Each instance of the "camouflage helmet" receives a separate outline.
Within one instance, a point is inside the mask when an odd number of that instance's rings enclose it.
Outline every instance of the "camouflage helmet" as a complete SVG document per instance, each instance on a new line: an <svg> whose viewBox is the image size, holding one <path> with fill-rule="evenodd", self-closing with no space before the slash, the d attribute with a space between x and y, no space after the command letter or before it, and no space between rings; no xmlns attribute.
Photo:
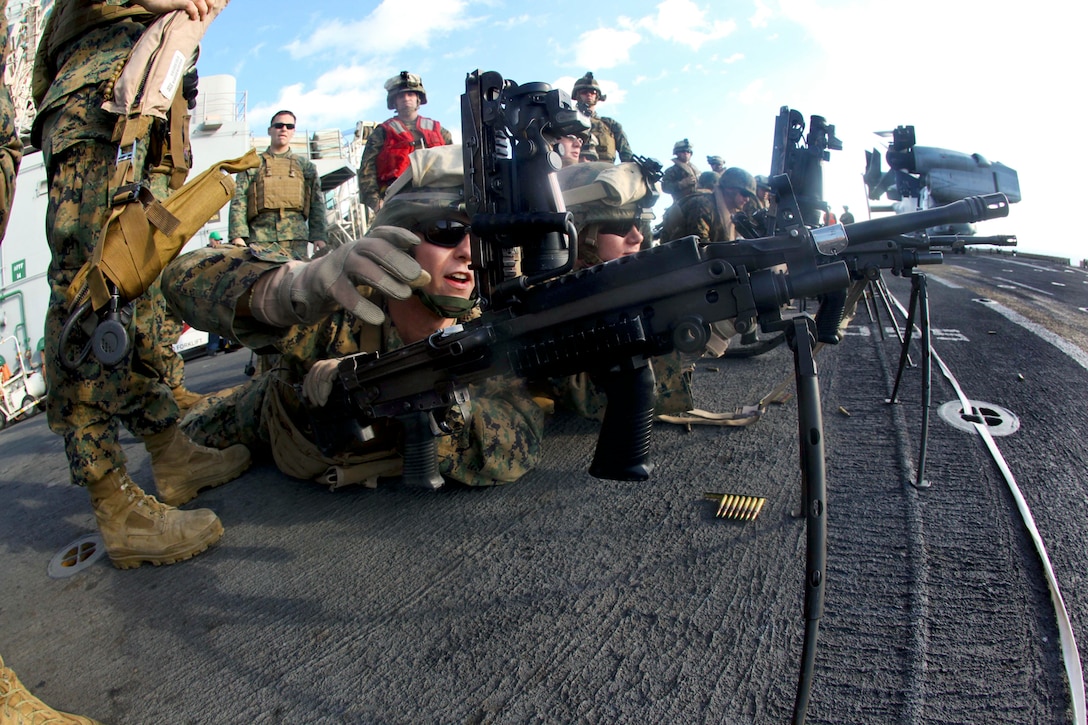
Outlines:
<svg viewBox="0 0 1088 725"><path fill-rule="evenodd" d="M588 265L602 261L595 255L597 225L615 222L626 222L639 227L646 240L650 239L649 223L654 217L652 207L659 197L657 185L648 186L638 163L628 162L615 165L609 162L585 162L561 169L557 174L566 207L572 213L578 233L587 232L579 249L579 258Z"/></svg>
<svg viewBox="0 0 1088 725"><path fill-rule="evenodd" d="M418 149L409 155L409 167L389 186L381 208L372 220L372 226L388 225L411 229L421 227L439 219L448 218L453 214L465 215L462 150L460 145L447 145L433 148Z"/></svg>
<svg viewBox="0 0 1088 725"><path fill-rule="evenodd" d="M719 187L724 190L730 188L736 189L748 196L754 198L757 190L755 178L748 172L738 167L730 167L723 172L719 181Z"/></svg>
<svg viewBox="0 0 1088 725"><path fill-rule="evenodd" d="M408 91L415 92L419 95L421 105L427 104L427 99L426 92L419 75L407 72L402 70L399 74L386 81L385 86L387 93L387 106L389 110L395 110L395 98L399 93Z"/></svg>
<svg viewBox="0 0 1088 725"><path fill-rule="evenodd" d="M459 220L467 226L458 235L467 234L469 220L464 202L462 150L460 144L415 150L409 157L409 167L388 188L381 208L375 216L371 226L397 226L420 234L439 220ZM411 290L425 307L441 317L455 319L470 315L478 300L476 288L468 298L438 294L428 290L429 285ZM408 252L414 255L415 246Z"/></svg>
<svg viewBox="0 0 1088 725"><path fill-rule="evenodd" d="M674 144L673 151L674 155L685 151L693 154L693 146L687 138L684 138Z"/></svg>
<svg viewBox="0 0 1088 725"><path fill-rule="evenodd" d="M600 102L606 101L607 97L603 92L597 81L594 77L592 72L587 72L585 75L576 81L570 94L576 101L579 91L588 90L596 91Z"/></svg>
<svg viewBox="0 0 1088 725"><path fill-rule="evenodd" d="M724 166L725 163L723 157L718 155L708 155L706 158L707 161L711 166L718 165Z"/></svg>
<svg viewBox="0 0 1088 725"><path fill-rule="evenodd" d="M771 188L769 177L764 175L756 175L755 178L757 189L762 190L770 190Z"/></svg>
<svg viewBox="0 0 1088 725"><path fill-rule="evenodd" d="M704 189L713 190L719 181L720 175L719 173L711 170L708 170L699 174L697 186L700 189Z"/></svg>

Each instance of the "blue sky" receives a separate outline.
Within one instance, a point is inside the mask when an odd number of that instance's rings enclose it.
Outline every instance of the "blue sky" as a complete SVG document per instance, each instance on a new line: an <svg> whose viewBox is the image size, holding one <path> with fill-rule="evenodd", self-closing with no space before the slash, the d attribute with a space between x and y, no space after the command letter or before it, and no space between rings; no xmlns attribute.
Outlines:
<svg viewBox="0 0 1088 725"><path fill-rule="evenodd" d="M910 3L834 0L760 0L740 2L662 0L526 3L503 0L387 0L383 2L234 0L208 30L199 65L200 75L231 74L248 95L250 130L263 135L271 112L286 107L298 113L300 127L308 132L336 127L351 134L358 120L382 121L391 114L385 107L384 80L403 69L421 74L429 97L422 113L440 120L459 138L459 99L467 72L491 69L519 83L542 81L567 89L586 71L593 71L608 95L597 111L621 122L636 153L669 162L674 141L687 137L695 147L694 163L706 170L705 156L715 154L754 173L768 173L774 121L782 105L826 117L846 146L825 167L825 197L837 208L846 203L864 219L863 152L880 144L873 132L914 124L919 144L979 154L1017 169L1024 198L1007 219L984 224L982 233L1017 233L1022 249L1085 258L1088 252L1068 231L1072 216L1053 207L1055 183L1083 164L1076 110L1087 62L1078 35L1088 10L1001 0L920 0Z"/></svg>

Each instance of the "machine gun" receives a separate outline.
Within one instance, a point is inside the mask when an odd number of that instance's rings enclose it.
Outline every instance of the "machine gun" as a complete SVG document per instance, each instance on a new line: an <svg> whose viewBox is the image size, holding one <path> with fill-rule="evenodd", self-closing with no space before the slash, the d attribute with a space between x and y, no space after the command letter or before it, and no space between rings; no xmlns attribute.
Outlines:
<svg viewBox="0 0 1088 725"><path fill-rule="evenodd" d="M992 218L1008 212L1002 194L983 198L974 197L942 208L876 220L810 230L800 223L771 238L700 246L694 238L686 238L525 288L504 307L489 309L478 319L437 332L428 339L378 356L364 352L342 359L338 378L361 419L429 417L418 430L437 430L434 415L465 399L467 385L507 373L526 378L554 377L583 372L623 371L616 384L637 381L644 359L677 349L695 354L705 346L709 322L731 318L739 331L758 327L766 331L785 329L780 308L791 300L847 288L853 275L866 273L877 258L893 264L892 256L875 249L887 236L947 220ZM647 390L604 386L612 394L590 474L600 478L641 481L650 475L645 462L650 428L625 424L653 418L652 376ZM429 472L423 478L413 479L417 466L405 467L408 486L440 487L441 479L424 460L418 468Z"/></svg>
<svg viewBox="0 0 1088 725"><path fill-rule="evenodd" d="M776 234L739 242L701 245L691 236L583 270L566 273L576 257L577 236L551 172L561 166L552 146L563 128L580 120L564 94L543 84L517 85L494 73L468 75L463 103L466 200L472 215L473 254L484 311L478 319L438 331L422 341L380 355L364 353L342 358L330 402L337 411L351 410L356 431L378 419L396 418L404 429L402 485L433 490L444 484L437 465L436 436L442 434L446 411L468 400L468 385L505 374L534 379L590 372L609 400L589 472L598 479L647 480L652 470L649 454L654 405L654 381L648 358L676 350L695 354L705 348L711 322L732 319L737 330L783 331L795 352L799 433L808 540L805 647L794 720L803 721L812 674L817 624L821 616L826 549L825 489L822 423L810 317L782 318L782 307L791 300L843 290L852 282L848 255L854 247L948 221L978 220L1008 214L1003 195L967 199L939 209L843 226L810 230L787 175L777 177ZM523 274L517 273L515 248L520 250Z"/></svg>
<svg viewBox="0 0 1088 725"><path fill-rule="evenodd" d="M361 420L392 417L406 424L405 484L437 489L443 482L435 460L433 432L441 431L440 414L466 397L468 384L509 372L532 380L590 371L609 399L590 474L598 478L642 481L652 474L648 454L653 416L653 376L646 359L673 351L696 353L706 344L709 322L732 319L738 331L787 329L780 310L790 300L844 290L869 265L892 266L887 250L869 249L854 255L854 248L946 220L983 219L1006 212L1000 197L964 200L961 204L899 217L809 231L787 177L778 177L778 234L749 241L701 246L689 237L589 269L566 274L576 253L577 236L554 183L554 139L582 118L560 91L539 83L520 87L493 73L469 75L463 103L467 203L473 219L473 266L479 276L484 313L480 318L383 355L361 354L345 358L339 366L339 381ZM521 247L524 274L513 275L506 251Z"/></svg>
<svg viewBox="0 0 1088 725"><path fill-rule="evenodd" d="M518 85L493 72L468 75L462 102L466 199L474 232L472 257L484 313L477 320L437 332L428 339L381 355L362 353L344 358L338 367L341 392L359 422L392 417L404 423L405 431L405 485L436 489L444 483L437 469L434 436L441 434L444 412L467 398L468 384L508 373L533 380L590 371L609 399L590 473L599 478L642 481L650 476L649 443L653 409L653 379L647 358L676 350L695 353L705 346L711 321L733 320L738 331L787 329L780 309L791 300L845 290L854 276L875 264L887 269L896 262L884 251L867 247L899 234L950 221L985 219L1008 214L1003 195L969 199L937 209L855 224L810 229L787 175L777 176L776 234L757 239L700 246L694 238L682 239L568 275L576 255L576 230L562 203L553 172L562 165L553 147L558 137L589 125L565 92L542 83ZM520 250L521 275L512 260Z"/></svg>
<svg viewBox="0 0 1088 725"><path fill-rule="evenodd" d="M822 220L821 214L830 210L823 198L822 162L830 160L830 151L843 149L842 143L835 135L835 126L828 123L823 116L811 115L808 126L809 132L802 146L801 141L806 127L801 113L783 105L776 120L770 174L772 178L781 175L789 176L804 222L809 226L819 225ZM764 233L773 234L775 228L768 228Z"/></svg>

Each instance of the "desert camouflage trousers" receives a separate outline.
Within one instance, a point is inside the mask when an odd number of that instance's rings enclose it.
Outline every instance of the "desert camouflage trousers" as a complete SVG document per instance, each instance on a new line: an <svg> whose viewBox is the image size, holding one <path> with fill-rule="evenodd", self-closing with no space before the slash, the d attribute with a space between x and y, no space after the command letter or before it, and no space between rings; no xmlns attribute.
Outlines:
<svg viewBox="0 0 1088 725"><path fill-rule="evenodd" d="M178 420L178 408L160 372L162 364L152 358L160 347L161 331L155 327L165 314L165 303L157 285L134 302L134 316L129 331L133 339L133 352L112 369L101 365L91 354L73 371L61 364L59 344L62 328L67 317L66 290L84 261L90 257L107 210L109 177L117 149L102 144L79 143L54 156L46 155L50 189L46 220L46 234L52 256L48 275L51 288L50 305L46 316L45 359L48 396L46 407L50 429L63 437L73 484L86 485L125 465L125 457L118 440L120 424L140 438L160 432Z"/></svg>

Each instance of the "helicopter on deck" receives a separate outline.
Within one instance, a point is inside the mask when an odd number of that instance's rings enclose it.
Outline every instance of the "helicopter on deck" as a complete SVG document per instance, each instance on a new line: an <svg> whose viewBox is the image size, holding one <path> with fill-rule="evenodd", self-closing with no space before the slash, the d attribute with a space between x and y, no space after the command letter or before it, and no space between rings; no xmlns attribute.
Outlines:
<svg viewBox="0 0 1088 725"><path fill-rule="evenodd" d="M892 132L877 132L878 137L891 137L891 143L884 157L890 168L884 172L879 150L866 151L866 168L864 179L870 201L878 201L884 196L891 204L870 206L871 211L889 211L904 213L941 206L972 196L999 192L1005 194L1012 204L1021 200L1017 171L999 162L991 162L978 153L970 154L938 148L916 145L915 126L899 126ZM975 224L953 224L926 230L932 243L939 244L943 242L957 252L962 252L966 244L989 244L999 246L1015 246L1017 237L1010 235L976 236Z"/></svg>

